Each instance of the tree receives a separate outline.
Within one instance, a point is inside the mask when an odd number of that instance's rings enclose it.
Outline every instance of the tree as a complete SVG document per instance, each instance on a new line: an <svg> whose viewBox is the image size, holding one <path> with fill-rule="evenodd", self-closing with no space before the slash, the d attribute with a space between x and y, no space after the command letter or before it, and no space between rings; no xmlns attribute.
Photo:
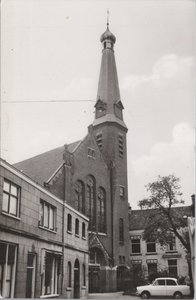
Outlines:
<svg viewBox="0 0 196 300"><path fill-rule="evenodd" d="M146 221L146 225L143 236L143 240L155 240L162 245L167 245L171 242L174 235L179 239L181 243L188 253L190 252L190 246L187 229L187 220L183 218L182 211L176 210L175 206L180 204L184 204L184 202L181 198L182 194L180 190L181 188L179 182L181 180L173 175L167 176L158 176L157 181L147 184L147 190L149 193L149 197L139 201L139 205L141 209L152 209L152 212L149 217Z"/></svg>

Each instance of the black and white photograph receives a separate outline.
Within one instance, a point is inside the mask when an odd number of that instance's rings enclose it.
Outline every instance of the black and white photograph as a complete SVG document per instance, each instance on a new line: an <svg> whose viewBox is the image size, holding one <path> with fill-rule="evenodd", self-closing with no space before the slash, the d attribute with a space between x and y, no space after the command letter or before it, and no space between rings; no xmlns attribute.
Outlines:
<svg viewBox="0 0 196 300"><path fill-rule="evenodd" d="M194 299L195 283L195 60L195 0L1 0L1 35L0 170L0 298L113 299Z"/></svg>

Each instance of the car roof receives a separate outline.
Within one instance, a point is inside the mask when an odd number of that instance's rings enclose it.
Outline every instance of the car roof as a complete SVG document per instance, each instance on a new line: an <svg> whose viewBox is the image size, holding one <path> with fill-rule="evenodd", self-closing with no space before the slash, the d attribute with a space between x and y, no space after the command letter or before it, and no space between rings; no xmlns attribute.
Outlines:
<svg viewBox="0 0 196 300"><path fill-rule="evenodd" d="M169 279L177 281L177 279L176 278L166 277L159 277L161 278L157 278L154 280L159 280L160 279L164 280Z"/></svg>

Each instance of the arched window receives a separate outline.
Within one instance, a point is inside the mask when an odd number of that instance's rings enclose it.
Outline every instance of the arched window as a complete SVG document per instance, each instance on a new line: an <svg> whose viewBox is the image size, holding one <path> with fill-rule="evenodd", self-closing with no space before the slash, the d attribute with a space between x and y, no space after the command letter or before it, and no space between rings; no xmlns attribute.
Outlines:
<svg viewBox="0 0 196 300"><path fill-rule="evenodd" d="M71 276L72 278L71 269L71 263L69 260L68 265L68 274L67 272L68 276L67 278L68 280L68 287L71 287Z"/></svg>
<svg viewBox="0 0 196 300"><path fill-rule="evenodd" d="M98 196L97 209L98 227L98 231L104 233L106 232L106 193L104 189L100 187L98 190Z"/></svg>
<svg viewBox="0 0 196 300"><path fill-rule="evenodd" d="M122 218L120 218L119 221L119 241L120 243L124 243L124 222Z"/></svg>
<svg viewBox="0 0 196 300"><path fill-rule="evenodd" d="M86 214L89 218L89 230L91 231L95 231L95 196L95 180L92 176L88 176L87 181L86 197L87 201L86 206Z"/></svg>
<svg viewBox="0 0 196 300"><path fill-rule="evenodd" d="M82 237L85 238L86 236L86 226L84 222L82 224Z"/></svg>
<svg viewBox="0 0 196 300"><path fill-rule="evenodd" d="M72 216L69 214L68 213L67 220L67 231L71 232L72 230Z"/></svg>
<svg viewBox="0 0 196 300"><path fill-rule="evenodd" d="M83 182L78 180L75 184L75 206L76 210L81 211L79 212L85 213L85 209L84 192L84 184Z"/></svg>
<svg viewBox="0 0 196 300"><path fill-rule="evenodd" d="M75 221L75 235L79 235L79 221L77 218Z"/></svg>
<svg viewBox="0 0 196 300"><path fill-rule="evenodd" d="M83 286L86 286L86 268L84 263L83 266Z"/></svg>

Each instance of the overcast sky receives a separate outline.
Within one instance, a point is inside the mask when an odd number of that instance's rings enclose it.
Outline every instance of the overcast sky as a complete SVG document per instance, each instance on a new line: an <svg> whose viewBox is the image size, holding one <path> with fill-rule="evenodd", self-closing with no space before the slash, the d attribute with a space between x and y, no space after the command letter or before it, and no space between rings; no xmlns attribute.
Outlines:
<svg viewBox="0 0 196 300"><path fill-rule="evenodd" d="M182 190L186 204L190 204L190 196L195 192L194 155L194 46L194 36L195 2L190 0L135 0L92 1L62 0L3 0L1 4L1 102L1 156L11 164L52 149L84 138L87 133L87 128L93 121L102 50L100 35L106 30L106 11L110 10L110 30L116 35L115 54L122 102L124 106L124 120L129 130L127 135L128 143L128 165L129 201L132 208L137 208L137 202L146 195L145 185L153 180L159 175L173 174L181 178ZM72 100L69 102L47 102L53 100Z"/></svg>

